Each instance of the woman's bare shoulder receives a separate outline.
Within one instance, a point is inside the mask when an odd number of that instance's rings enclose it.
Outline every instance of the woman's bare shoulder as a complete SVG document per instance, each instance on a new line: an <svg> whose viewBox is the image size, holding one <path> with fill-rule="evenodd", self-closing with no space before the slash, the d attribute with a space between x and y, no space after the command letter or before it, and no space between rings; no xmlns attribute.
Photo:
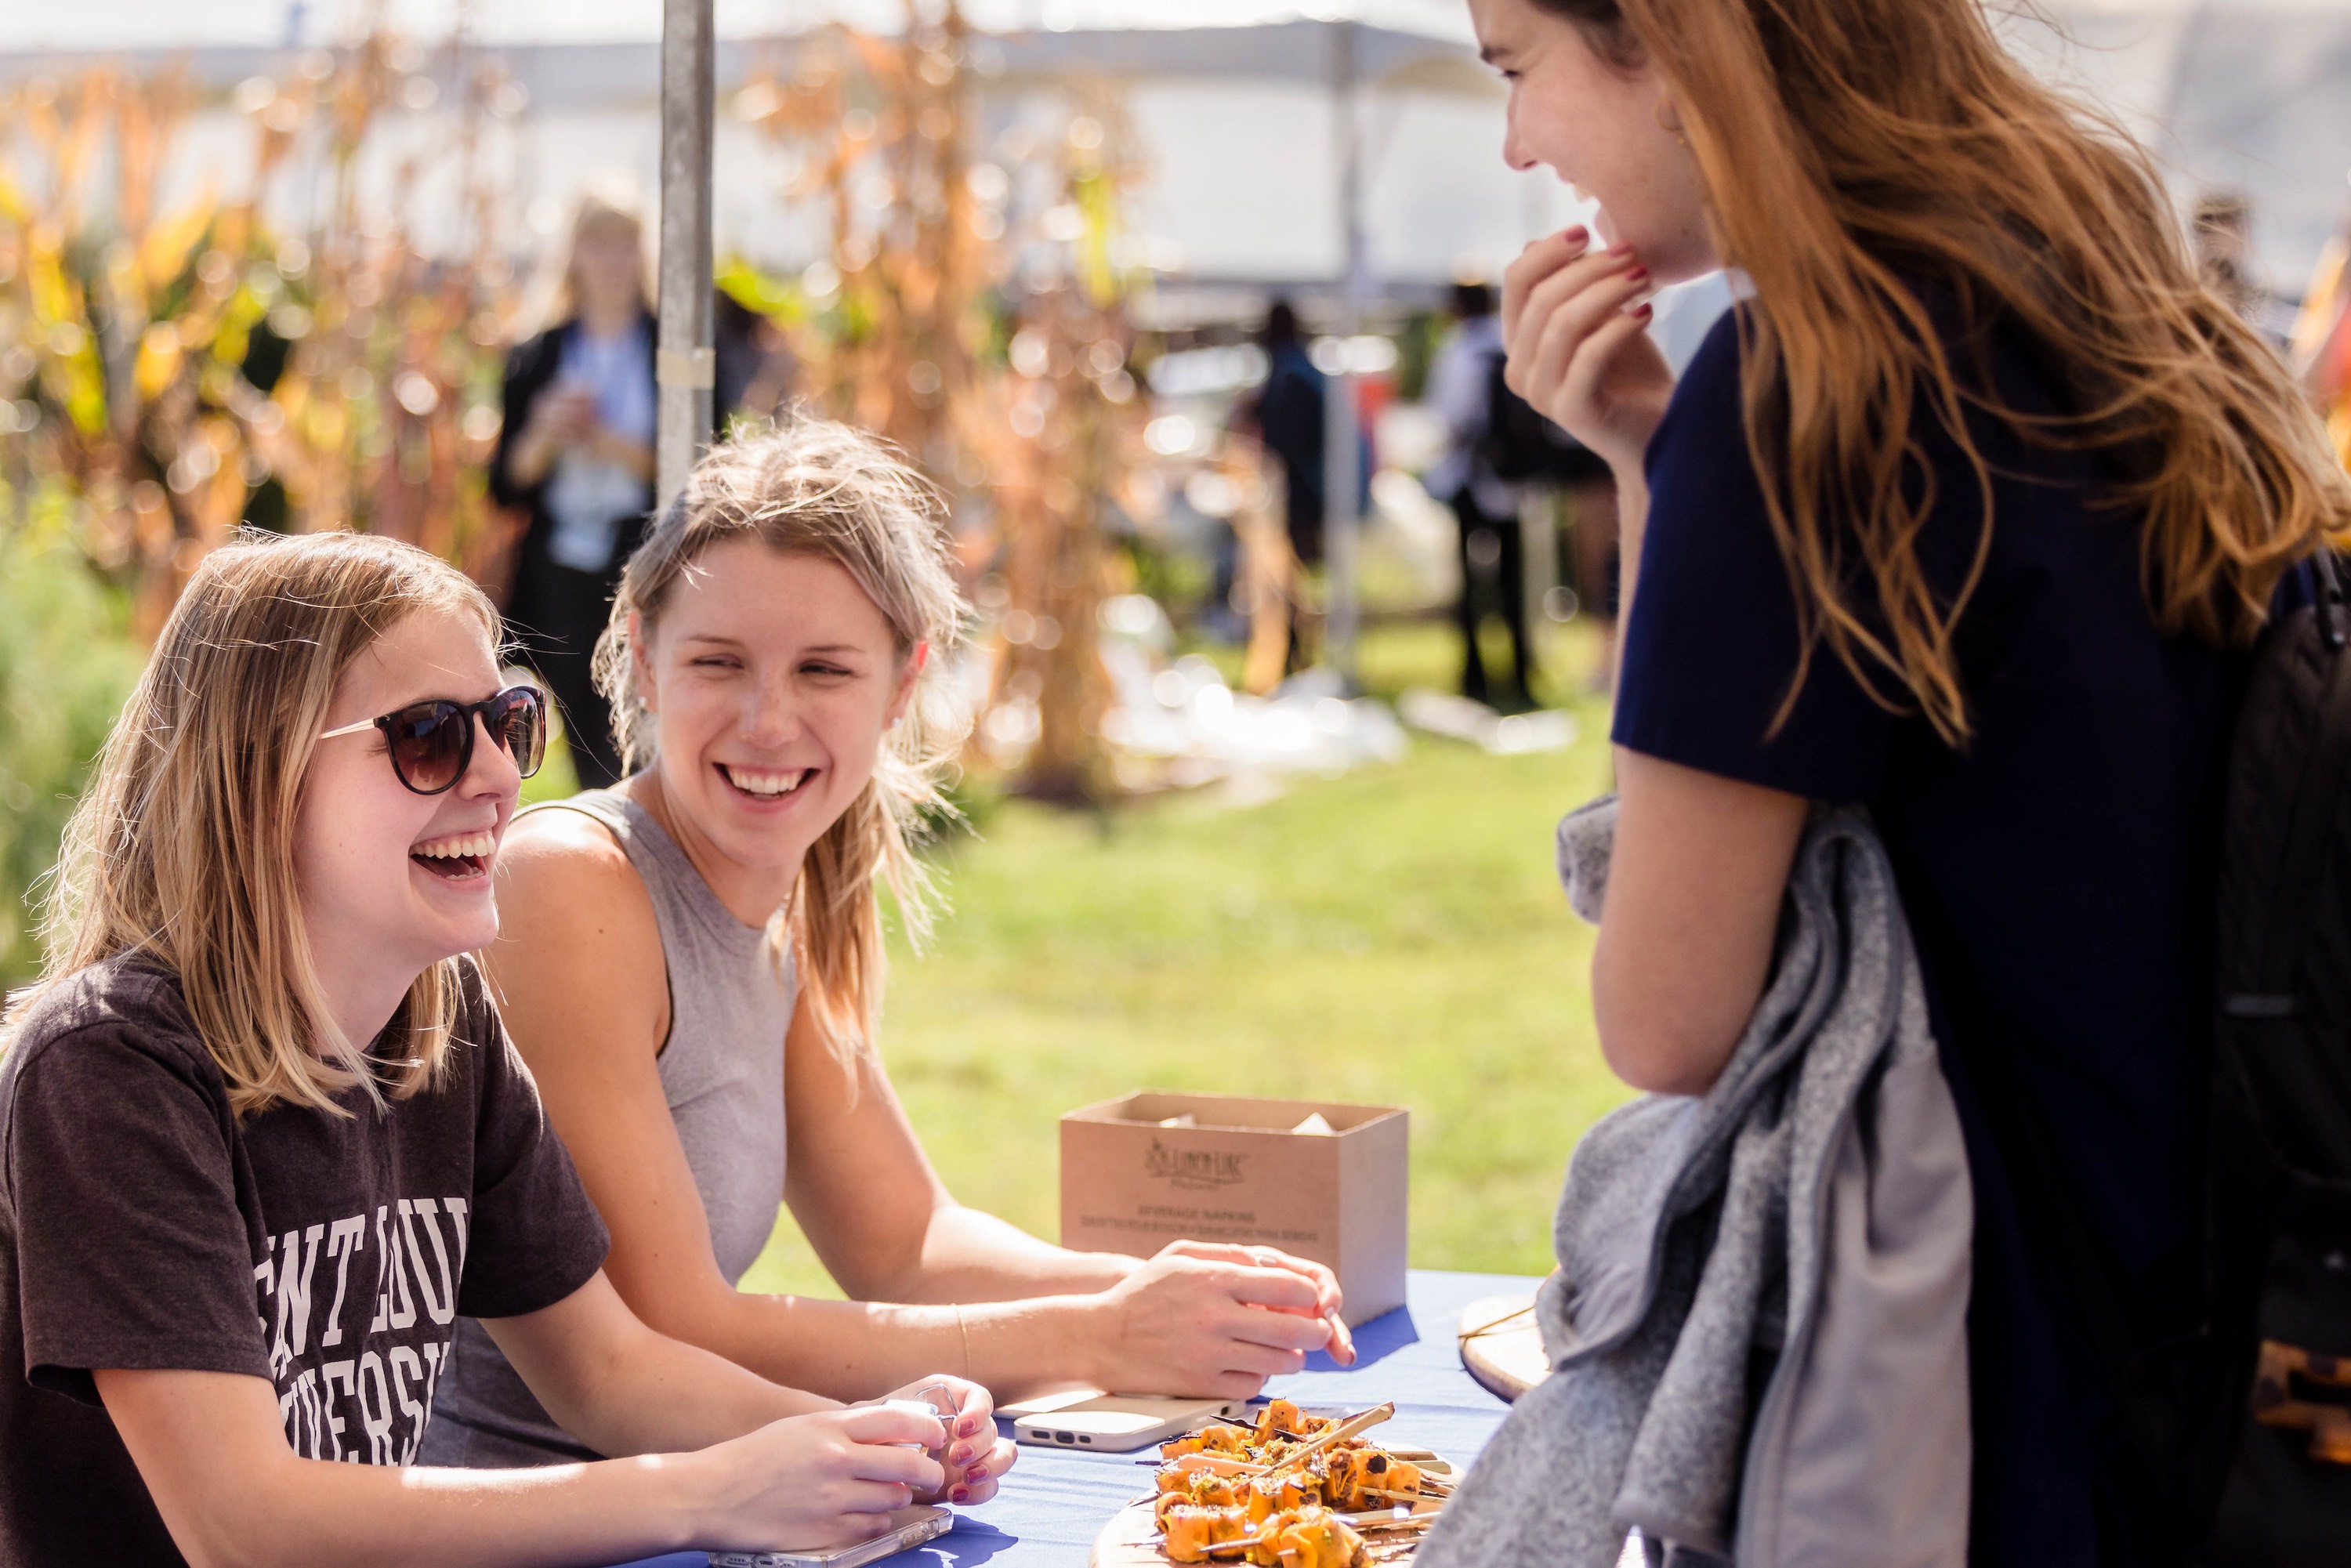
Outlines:
<svg viewBox="0 0 2351 1568"><path fill-rule="evenodd" d="M538 810L513 822L498 852L499 949L574 973L611 971L618 977L636 978L642 969L659 986L664 970L658 928L649 892L623 850L608 831L583 812Z"/></svg>

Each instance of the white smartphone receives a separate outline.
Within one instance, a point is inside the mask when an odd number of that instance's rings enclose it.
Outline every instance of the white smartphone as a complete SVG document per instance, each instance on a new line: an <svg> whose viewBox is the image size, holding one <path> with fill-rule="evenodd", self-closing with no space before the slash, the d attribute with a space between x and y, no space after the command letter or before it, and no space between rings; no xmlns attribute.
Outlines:
<svg viewBox="0 0 2351 1568"><path fill-rule="evenodd" d="M861 1568L946 1534L953 1526L953 1514L946 1508L918 1506L895 1511L890 1527L879 1535L849 1545L808 1552L758 1552L735 1551L709 1552L710 1568Z"/></svg>
<svg viewBox="0 0 2351 1568"><path fill-rule="evenodd" d="M1012 1419L1015 1440L1026 1444L1116 1453L1130 1452L1176 1437L1219 1416L1242 1419L1248 1414L1248 1401L1100 1395L1069 1402L1001 1411Z"/></svg>

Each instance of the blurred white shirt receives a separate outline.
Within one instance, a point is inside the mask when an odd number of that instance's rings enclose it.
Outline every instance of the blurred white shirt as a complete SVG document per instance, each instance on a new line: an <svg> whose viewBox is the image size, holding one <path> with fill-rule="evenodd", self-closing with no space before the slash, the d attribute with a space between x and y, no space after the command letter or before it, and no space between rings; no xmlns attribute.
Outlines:
<svg viewBox="0 0 2351 1568"><path fill-rule="evenodd" d="M1433 497L1448 503L1467 486L1479 510L1493 518L1515 517L1519 505L1519 487L1496 478L1475 450L1487 433L1490 417L1489 396L1493 364L1504 353L1499 314L1491 314L1458 323L1439 347L1431 362L1426 403L1444 420L1450 439L1446 453L1425 475L1425 486Z"/></svg>

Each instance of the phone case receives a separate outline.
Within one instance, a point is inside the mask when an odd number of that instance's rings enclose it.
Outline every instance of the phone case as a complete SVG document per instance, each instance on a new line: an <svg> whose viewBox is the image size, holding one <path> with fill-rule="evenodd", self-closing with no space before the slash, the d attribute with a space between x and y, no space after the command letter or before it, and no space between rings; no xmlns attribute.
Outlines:
<svg viewBox="0 0 2351 1568"><path fill-rule="evenodd" d="M1013 1418L1015 1440L1027 1444L1114 1453L1131 1452L1183 1434L1217 1416L1245 1416L1248 1402L1138 1396L1103 1396Z"/></svg>

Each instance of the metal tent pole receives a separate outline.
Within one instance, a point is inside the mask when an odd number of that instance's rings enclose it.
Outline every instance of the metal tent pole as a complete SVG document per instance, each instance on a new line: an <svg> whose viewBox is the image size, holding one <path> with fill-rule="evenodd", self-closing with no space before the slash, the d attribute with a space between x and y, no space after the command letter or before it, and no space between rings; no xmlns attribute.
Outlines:
<svg viewBox="0 0 2351 1568"><path fill-rule="evenodd" d="M1358 557L1359 502L1362 487L1355 378L1353 364L1344 359L1326 385L1324 538L1329 595L1324 637L1324 661L1352 686L1357 676L1357 643L1360 622ZM1358 95L1357 24L1343 19L1332 26L1334 108L1340 170L1340 211L1343 255L1335 335L1349 349L1361 329L1368 269L1362 214L1363 152Z"/></svg>
<svg viewBox="0 0 2351 1568"><path fill-rule="evenodd" d="M658 268L658 346L657 497L664 507L679 491L713 431L712 389L715 382L712 218L712 158L714 78L713 0L665 0L662 48L660 254Z"/></svg>

